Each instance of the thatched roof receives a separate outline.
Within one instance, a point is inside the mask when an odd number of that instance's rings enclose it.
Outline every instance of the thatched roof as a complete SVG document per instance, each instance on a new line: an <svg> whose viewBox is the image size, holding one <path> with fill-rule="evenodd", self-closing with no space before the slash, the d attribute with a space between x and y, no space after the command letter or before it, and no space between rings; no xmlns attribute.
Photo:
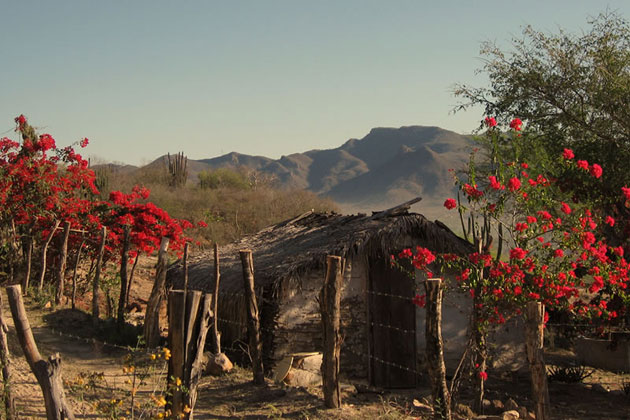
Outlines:
<svg viewBox="0 0 630 420"><path fill-rule="evenodd" d="M220 265L221 273L220 294L241 292L243 287L242 272L239 250L252 249L256 287L278 286L286 280L294 280L297 286L301 274L310 270L324 267L326 255L337 255L347 258L359 254L387 256L404 248L421 245L435 252L448 252L462 254L471 252L471 245L457 236L442 223L429 221L422 214L407 213L408 207L399 207L368 216L364 214L348 215L309 212L290 220L269 227L235 242L220 247ZM211 292L214 284L214 260L212 251L194 252L189 259L189 288ZM182 287L181 262L169 267L168 278L177 287Z"/></svg>

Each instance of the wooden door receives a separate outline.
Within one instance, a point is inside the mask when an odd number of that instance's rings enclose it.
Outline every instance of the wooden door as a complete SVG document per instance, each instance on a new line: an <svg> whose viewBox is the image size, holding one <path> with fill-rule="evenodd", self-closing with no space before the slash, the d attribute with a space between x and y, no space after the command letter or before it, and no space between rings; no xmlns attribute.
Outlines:
<svg viewBox="0 0 630 420"><path fill-rule="evenodd" d="M369 301L368 317L370 336L370 376L372 385L385 388L412 388L416 386L416 307L411 301L416 292L413 278L395 267L391 267L389 258L382 257L369 259L369 285L368 289Z"/></svg>

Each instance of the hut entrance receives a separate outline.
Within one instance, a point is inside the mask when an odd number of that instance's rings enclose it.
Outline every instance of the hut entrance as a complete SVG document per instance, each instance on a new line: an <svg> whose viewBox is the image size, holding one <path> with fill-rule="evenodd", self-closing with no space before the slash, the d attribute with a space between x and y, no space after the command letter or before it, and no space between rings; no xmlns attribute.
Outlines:
<svg viewBox="0 0 630 420"><path fill-rule="evenodd" d="M413 278L395 267L391 267L389 259L385 257L369 258L369 283L368 287L369 303L369 329L370 357L369 375L371 384L378 387L389 388L412 388L416 386L416 307L411 300L415 295L415 286Z"/></svg>

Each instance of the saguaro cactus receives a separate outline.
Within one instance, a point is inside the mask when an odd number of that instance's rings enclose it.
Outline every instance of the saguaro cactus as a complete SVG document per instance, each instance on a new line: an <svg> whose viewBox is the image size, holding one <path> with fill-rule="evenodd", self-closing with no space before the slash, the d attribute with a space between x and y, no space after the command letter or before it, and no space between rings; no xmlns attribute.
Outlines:
<svg viewBox="0 0 630 420"><path fill-rule="evenodd" d="M187 165L187 157L184 156L183 151L173 156L167 154L168 169L169 181L169 185L173 187L178 187L183 186L186 182L188 174Z"/></svg>

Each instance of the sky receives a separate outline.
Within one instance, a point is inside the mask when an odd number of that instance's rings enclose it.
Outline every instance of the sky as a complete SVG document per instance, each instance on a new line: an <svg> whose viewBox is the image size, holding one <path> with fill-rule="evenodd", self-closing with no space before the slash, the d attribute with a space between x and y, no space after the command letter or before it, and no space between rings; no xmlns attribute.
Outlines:
<svg viewBox="0 0 630 420"><path fill-rule="evenodd" d="M412 125L437 126L464 134L473 131L483 117L481 108L455 114L451 113L458 100L452 94L455 83L486 86L486 76L475 71L484 65L479 52L481 42L492 41L508 49L511 37L519 37L525 24L546 32L586 30L588 18L608 9L630 19L630 1L590 1L572 0L484 1L257 0L117 1L12 1L0 0L2 27L0 43L0 135L15 139L13 118L23 113L41 133L50 133L62 147L86 137L91 141L84 153L97 161L145 164L166 153L184 152L191 159L209 158L234 151L275 158L297 152L337 147L350 138L362 138L373 128Z"/></svg>

